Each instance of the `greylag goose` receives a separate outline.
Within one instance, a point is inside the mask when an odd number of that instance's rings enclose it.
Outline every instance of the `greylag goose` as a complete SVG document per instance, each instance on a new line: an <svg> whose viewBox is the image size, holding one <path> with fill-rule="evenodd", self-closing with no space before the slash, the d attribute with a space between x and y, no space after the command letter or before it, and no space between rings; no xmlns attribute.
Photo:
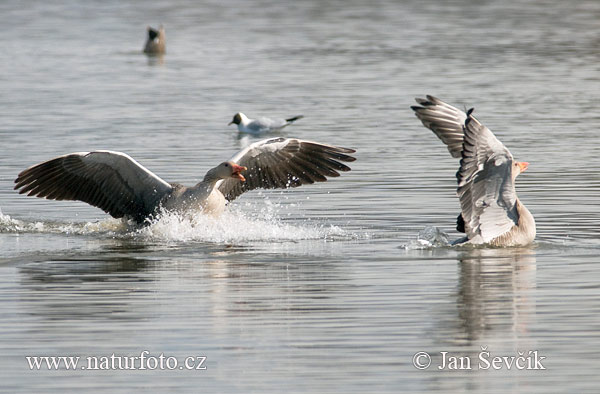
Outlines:
<svg viewBox="0 0 600 394"><path fill-rule="evenodd" d="M255 134L255 135L277 131L278 131L298 120L304 117L300 115L285 119L272 119L265 117L260 117L256 119L250 119L244 113L239 112L234 115L232 121L227 125L236 124L239 132L242 133Z"/></svg>
<svg viewBox="0 0 600 394"><path fill-rule="evenodd" d="M351 170L341 162L351 162L356 159L350 155L354 150L291 138L273 138L255 142L239 152L230 159L209 170L202 181L191 187L166 182L124 153L112 151L79 152L60 156L33 166L21 172L15 180L15 189L21 194L56 200L79 200L101 209L117 219L123 217L144 223L162 208L168 211L180 211L201 210L206 213L218 214L224 209L227 201L232 201L244 192L259 188L268 189L282 189L326 181L328 177L338 177L340 172Z"/></svg>
<svg viewBox="0 0 600 394"><path fill-rule="evenodd" d="M528 168L529 163L514 161L512 154L494 135L490 130L479 122L473 115L473 109L469 109L466 113L432 96L426 96L426 99L416 98L418 105L411 107L424 126L432 130L439 139L446 145L452 157L461 158L460 167L456 175L458 182L457 194L461 205L461 213L457 219L457 230L467 235L454 243L487 244L495 246L512 246L531 244L536 235L536 226L533 216L517 197L514 183L517 176Z"/></svg>
<svg viewBox="0 0 600 394"><path fill-rule="evenodd" d="M143 52L147 54L154 55L164 54L166 51L166 43L165 30L163 26L161 25L158 30L154 29L149 26L147 27L147 31L148 35Z"/></svg>

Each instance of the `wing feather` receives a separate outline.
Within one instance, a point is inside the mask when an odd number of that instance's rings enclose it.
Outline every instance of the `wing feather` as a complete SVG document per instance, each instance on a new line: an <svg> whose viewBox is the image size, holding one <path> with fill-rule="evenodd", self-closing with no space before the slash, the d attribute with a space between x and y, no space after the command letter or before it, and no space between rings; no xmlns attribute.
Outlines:
<svg viewBox="0 0 600 394"><path fill-rule="evenodd" d="M21 172L15 181L15 189L21 194L56 200L79 200L100 208L114 217L130 216L140 221L155 211L161 199L172 190L171 186L124 153L109 151L97 151L93 152L80 152L64 155L33 166Z"/></svg>
<svg viewBox="0 0 600 394"><path fill-rule="evenodd" d="M440 140L446 145L452 157L460 158L463 145L463 126L467 117L466 113L432 96L428 95L426 99L418 98L415 99L420 106L411 106L416 116L420 119L425 127L431 129Z"/></svg>
<svg viewBox="0 0 600 394"><path fill-rule="evenodd" d="M465 231L469 239L481 239L481 242L486 243L511 230L518 222L518 214L516 208L517 199L514 182L512 177L513 157L506 147L495 137L491 131L472 116L472 110L470 110L464 128L464 147L457 177L458 185L457 194L460 200L462 214L465 225Z"/></svg>
<svg viewBox="0 0 600 394"><path fill-rule="evenodd" d="M230 202L246 191L259 188L268 189L282 189L326 181L328 177L338 177L340 172L350 171L349 167L341 162L351 162L356 159L349 154L356 152L352 149L344 148L291 138L281 138L265 139L252 144L232 157L231 161L248 168L244 173L245 183L230 179L220 181L216 186Z"/></svg>

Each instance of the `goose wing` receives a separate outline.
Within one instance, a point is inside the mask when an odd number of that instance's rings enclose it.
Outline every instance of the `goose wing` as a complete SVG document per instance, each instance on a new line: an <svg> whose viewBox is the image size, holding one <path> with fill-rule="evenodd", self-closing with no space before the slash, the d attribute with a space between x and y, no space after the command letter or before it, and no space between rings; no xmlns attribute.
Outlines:
<svg viewBox="0 0 600 394"><path fill-rule="evenodd" d="M464 127L464 139L460 167L456 175L458 183L457 195L460 201L465 232L470 240L479 241L486 243L509 231L518 223L519 217L516 206L517 198L513 176L513 157L509 150L498 140L490 130L473 117L471 108L467 113L467 117Z"/></svg>
<svg viewBox="0 0 600 394"><path fill-rule="evenodd" d="M424 126L432 130L439 139L446 145L452 157L460 158L463 146L463 127L467 117L466 113L444 102L433 96L427 95L426 99L416 98L417 103L421 105L410 107L415 111L415 115L421 120Z"/></svg>
<svg viewBox="0 0 600 394"><path fill-rule="evenodd" d="M356 152L352 149L322 144L314 142L292 138L284 138L280 137L262 140L252 144L235 155L230 160L237 164L248 168L243 174L246 179L245 183L234 179L221 180L216 186L230 202L246 191L253 190L258 188L269 189L297 187L306 184L326 181L328 177L339 177L339 171L345 172L351 169L341 162L351 162L356 159L348 154Z"/></svg>
<svg viewBox="0 0 600 394"><path fill-rule="evenodd" d="M56 200L79 200L101 209L115 217L131 216L140 221L155 211L161 199L173 189L170 185L126 154L112 151L96 151L92 152L80 152L64 155L33 166L21 172L15 181L15 189L21 194Z"/></svg>

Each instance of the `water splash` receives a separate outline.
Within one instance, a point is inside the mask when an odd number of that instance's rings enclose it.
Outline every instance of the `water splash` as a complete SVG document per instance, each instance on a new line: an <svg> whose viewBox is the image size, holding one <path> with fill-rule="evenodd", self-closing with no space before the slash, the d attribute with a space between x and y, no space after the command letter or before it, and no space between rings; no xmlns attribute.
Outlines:
<svg viewBox="0 0 600 394"><path fill-rule="evenodd" d="M92 234L115 234L125 233L130 227L127 222L117 219L110 218L96 222L78 222L70 223L47 221L29 221L14 219L7 215L3 214L0 209L0 233L39 233L58 234L62 233L67 234L85 235Z"/></svg>
<svg viewBox="0 0 600 394"><path fill-rule="evenodd" d="M442 231L438 228L433 226L428 226L421 230L418 234L416 239L411 241L407 244L403 245L404 249L411 250L427 249L431 248L452 246L451 245L448 234Z"/></svg>
<svg viewBox="0 0 600 394"><path fill-rule="evenodd" d="M148 226L137 230L134 236L152 240L185 242L190 241L199 241L219 243L229 243L259 241L273 241L277 242L313 239L325 239L344 238L348 236L344 230L336 226L328 225L319 225L291 224L274 217L266 217L258 218L247 215L239 211L229 210L217 217L209 215L183 215L175 213L163 214L161 218Z"/></svg>
<svg viewBox="0 0 600 394"><path fill-rule="evenodd" d="M145 227L139 227L133 223L118 219L109 218L96 222L79 222L71 223L43 221L30 222L13 218L0 212L0 233L60 233L74 235L97 235L114 238L133 239L141 241L162 242L186 242L195 241L217 243L276 242L324 239L329 240L352 239L354 235L337 226L307 221L299 224L286 221L277 215L278 210L268 207L253 214L246 213L238 209L229 209L218 217L200 214L192 215L173 213L164 213Z"/></svg>

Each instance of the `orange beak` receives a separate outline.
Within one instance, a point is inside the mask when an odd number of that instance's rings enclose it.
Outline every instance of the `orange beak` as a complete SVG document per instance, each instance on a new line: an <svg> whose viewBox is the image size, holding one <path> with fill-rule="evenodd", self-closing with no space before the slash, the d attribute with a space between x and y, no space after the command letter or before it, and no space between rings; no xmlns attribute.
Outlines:
<svg viewBox="0 0 600 394"><path fill-rule="evenodd" d="M243 166L240 166L232 163L232 170L233 168L232 178L238 179L241 181L245 181L245 178L242 174L241 176L241 172L247 170L247 167Z"/></svg>
<svg viewBox="0 0 600 394"><path fill-rule="evenodd" d="M521 173L526 171L528 169L529 163L527 162L517 162L518 167L519 165L520 171Z"/></svg>

